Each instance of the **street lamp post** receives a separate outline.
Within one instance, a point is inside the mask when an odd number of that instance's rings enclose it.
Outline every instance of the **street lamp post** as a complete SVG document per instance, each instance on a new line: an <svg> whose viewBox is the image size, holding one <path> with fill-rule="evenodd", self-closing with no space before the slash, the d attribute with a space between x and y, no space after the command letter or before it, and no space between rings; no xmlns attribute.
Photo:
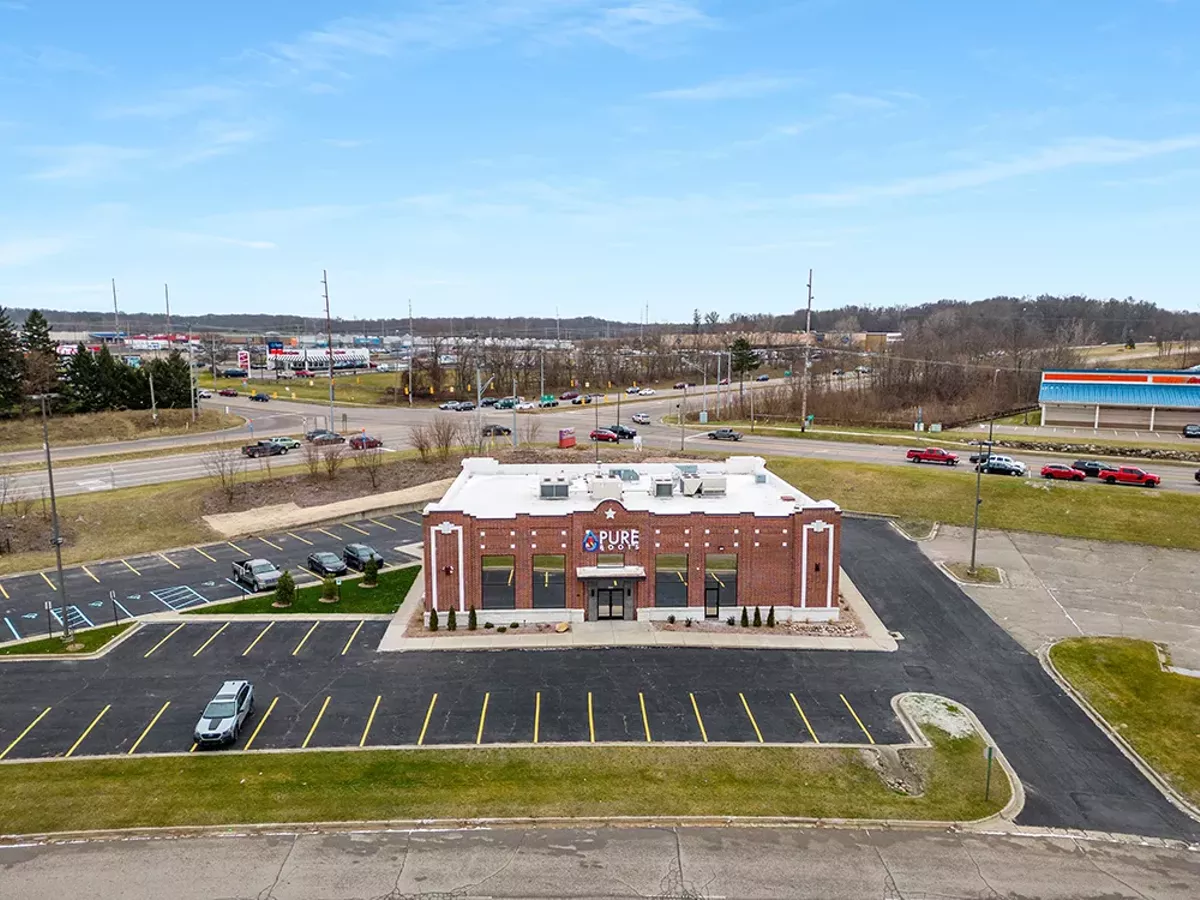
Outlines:
<svg viewBox="0 0 1200 900"><path fill-rule="evenodd" d="M994 424L995 420L994 415L989 421L989 433L984 456L977 465L977 476L971 547L971 557L968 571L971 576L976 576L976 553L979 516L979 510L982 502L981 497L981 478L984 466L990 457L994 439Z"/></svg>
<svg viewBox="0 0 1200 900"><path fill-rule="evenodd" d="M52 543L55 549L58 586L61 602L61 613L64 643L71 638L71 630L67 610L67 594L63 570L61 552L62 541L56 505L56 497L53 478L51 450L48 433L48 400L55 398L56 394L41 393L31 398L40 401L42 417L44 447L46 460L48 484L50 497L52 522Z"/></svg>

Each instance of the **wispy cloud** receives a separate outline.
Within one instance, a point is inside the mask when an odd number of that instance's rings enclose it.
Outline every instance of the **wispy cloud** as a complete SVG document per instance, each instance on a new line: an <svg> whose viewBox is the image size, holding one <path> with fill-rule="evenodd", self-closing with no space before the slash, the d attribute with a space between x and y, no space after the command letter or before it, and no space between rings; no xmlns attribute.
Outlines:
<svg viewBox="0 0 1200 900"><path fill-rule="evenodd" d="M102 116L111 118L132 117L159 119L171 119L217 105L223 105L242 99L246 94L239 88L216 84L202 84L189 87L164 91L152 99L144 102L112 107L101 111Z"/></svg>
<svg viewBox="0 0 1200 900"><path fill-rule="evenodd" d="M19 11L24 11L28 9L28 5L20 0L0 0L0 10Z"/></svg>
<svg viewBox="0 0 1200 900"><path fill-rule="evenodd" d="M167 157L163 163L168 167L180 167L233 153L244 146L258 141L263 138L265 131L262 127L240 123L206 122L198 126L195 138L188 148L180 153Z"/></svg>
<svg viewBox="0 0 1200 900"><path fill-rule="evenodd" d="M34 147L27 152L45 161L45 167L35 170L30 176L34 179L51 181L84 179L110 175L117 171L121 165L133 160L144 159L150 152L141 148L89 143L71 145Z"/></svg>
<svg viewBox="0 0 1200 900"><path fill-rule="evenodd" d="M792 77L784 77L750 74L715 80L689 87L671 89L653 92L646 96L651 99L689 101L704 101L753 98L785 91L801 83L800 79Z"/></svg>
<svg viewBox="0 0 1200 900"><path fill-rule="evenodd" d="M62 238L48 237L40 238L19 239L11 241L0 241L0 267L13 267L27 265L60 254L67 246L67 241Z"/></svg>
<svg viewBox="0 0 1200 900"><path fill-rule="evenodd" d="M191 245L215 244L259 251L277 249L276 243L266 240L250 240L220 235L186 231L170 231L164 230L157 233L168 239Z"/></svg>
<svg viewBox="0 0 1200 900"><path fill-rule="evenodd" d="M929 175L906 178L888 183L853 187L841 191L807 195L806 200L824 205L840 206L857 205L879 200L941 194L984 186L1005 180L1077 167L1116 165L1200 148L1200 133L1157 140L1130 140L1102 137L1078 139L1053 145L1031 154L1006 161L991 162Z"/></svg>

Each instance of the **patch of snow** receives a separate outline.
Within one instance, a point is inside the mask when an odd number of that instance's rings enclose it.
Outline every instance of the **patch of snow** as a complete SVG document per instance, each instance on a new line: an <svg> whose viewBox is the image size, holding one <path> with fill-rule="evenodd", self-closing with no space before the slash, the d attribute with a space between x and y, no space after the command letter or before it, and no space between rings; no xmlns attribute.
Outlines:
<svg viewBox="0 0 1200 900"><path fill-rule="evenodd" d="M967 737L974 732L974 726L971 720L962 709L943 698L927 694L916 694L905 698L904 702L908 711L917 723L935 726L955 738Z"/></svg>

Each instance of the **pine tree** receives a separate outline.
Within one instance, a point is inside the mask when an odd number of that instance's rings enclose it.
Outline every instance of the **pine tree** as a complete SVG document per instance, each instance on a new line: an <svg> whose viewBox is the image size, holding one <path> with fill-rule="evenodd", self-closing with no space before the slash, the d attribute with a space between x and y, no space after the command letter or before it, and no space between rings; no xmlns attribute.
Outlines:
<svg viewBox="0 0 1200 900"><path fill-rule="evenodd" d="M472 604L469 608L468 619L468 630L473 631L477 629L477 614L474 606Z"/></svg>
<svg viewBox="0 0 1200 900"><path fill-rule="evenodd" d="M98 381L99 375L95 358L81 342L74 355L70 357L66 370L64 391L71 409L75 412L87 413L102 410Z"/></svg>
<svg viewBox="0 0 1200 900"><path fill-rule="evenodd" d="M95 387L96 404L93 411L107 411L127 408L125 402L127 392L125 372L129 367L114 358L106 345L102 345L95 359L96 370Z"/></svg>
<svg viewBox="0 0 1200 900"><path fill-rule="evenodd" d="M455 631L457 627L456 612L452 606L448 612L447 623L447 629L451 631Z"/></svg>
<svg viewBox="0 0 1200 900"><path fill-rule="evenodd" d="M743 336L737 339L729 346L732 372L739 378L739 395L744 394L744 378L746 373L758 369L761 365L761 360L748 339Z"/></svg>
<svg viewBox="0 0 1200 900"><path fill-rule="evenodd" d="M762 627L762 618L760 608L756 605L753 617L753 623L754 627Z"/></svg>
<svg viewBox="0 0 1200 900"><path fill-rule="evenodd" d="M21 382L23 369L21 352L17 333L4 308L0 306L0 414L19 405L22 399L22 389Z"/></svg>
<svg viewBox="0 0 1200 900"><path fill-rule="evenodd" d="M42 352L52 354L56 353L56 344L51 337L50 325L39 310L34 309L29 312L22 329L21 336L21 346L27 352Z"/></svg>
<svg viewBox="0 0 1200 900"><path fill-rule="evenodd" d="M776 623L774 606L772 604L769 609L768 615L766 621L766 625L771 628L774 628Z"/></svg>
<svg viewBox="0 0 1200 900"><path fill-rule="evenodd" d="M740 623L741 627L749 627L748 607L742 607L741 615L741 619Z"/></svg>

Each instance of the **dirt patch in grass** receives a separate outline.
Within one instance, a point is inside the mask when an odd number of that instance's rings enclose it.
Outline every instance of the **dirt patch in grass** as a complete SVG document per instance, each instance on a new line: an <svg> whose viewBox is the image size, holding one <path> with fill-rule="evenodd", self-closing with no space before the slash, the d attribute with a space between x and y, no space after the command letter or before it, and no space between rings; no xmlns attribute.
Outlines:
<svg viewBox="0 0 1200 900"><path fill-rule="evenodd" d="M50 443L56 447L85 444L94 444L206 432L237 427L244 423L243 417L211 410L200 410L196 423L192 422L190 410L160 410L156 426L150 410L53 416L49 422ZM0 420L0 449L7 451L41 448L43 439L41 416L32 414L23 418Z"/></svg>
<svg viewBox="0 0 1200 900"><path fill-rule="evenodd" d="M945 563L945 567L958 580L969 583L978 584L997 585L1001 583L1001 576L998 567L977 565L974 572L971 571L969 563Z"/></svg>
<svg viewBox="0 0 1200 900"><path fill-rule="evenodd" d="M373 588L361 588L361 578L357 576L344 578L341 587L341 599L335 603L321 602L322 584L299 588L292 606L282 608L273 606L274 595L254 596L232 603L215 604L188 611L185 615L306 614L392 614L398 609L422 569L414 564L380 573L377 586Z"/></svg>
<svg viewBox="0 0 1200 900"><path fill-rule="evenodd" d="M85 630L75 633L70 644L65 644L61 638L57 636L38 641L0 646L0 655L24 655L28 654L47 655L77 655L95 652L132 627L134 623L126 622L115 625Z"/></svg>

